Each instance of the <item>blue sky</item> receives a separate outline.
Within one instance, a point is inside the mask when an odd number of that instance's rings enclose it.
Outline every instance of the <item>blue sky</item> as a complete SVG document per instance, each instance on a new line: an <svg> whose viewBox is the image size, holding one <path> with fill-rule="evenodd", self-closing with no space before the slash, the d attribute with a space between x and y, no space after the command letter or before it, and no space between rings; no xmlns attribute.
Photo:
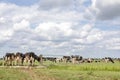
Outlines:
<svg viewBox="0 0 120 80"><path fill-rule="evenodd" d="M84 57L104 57L108 56L113 57L120 57L120 25L119 20L120 22L120 1L118 0L0 0L0 36L0 57L4 56L6 52L13 52L15 53L19 51L24 53L30 51L32 51L39 55L39 54L48 55L53 55L57 56L62 55L80 55Z"/></svg>
<svg viewBox="0 0 120 80"><path fill-rule="evenodd" d="M0 0L2 2L8 3L12 3L20 6L30 6L37 3L39 0Z"/></svg>

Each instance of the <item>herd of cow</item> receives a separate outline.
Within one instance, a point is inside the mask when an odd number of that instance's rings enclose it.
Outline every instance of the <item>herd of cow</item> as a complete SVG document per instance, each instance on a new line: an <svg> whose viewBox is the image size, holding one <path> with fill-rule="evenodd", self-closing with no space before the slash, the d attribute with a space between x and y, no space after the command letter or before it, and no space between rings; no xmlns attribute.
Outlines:
<svg viewBox="0 0 120 80"><path fill-rule="evenodd" d="M44 57L41 55L37 56L39 55L37 55L33 52L28 52L24 54L20 52L16 52L18 53L5 53L7 54L3 57L4 61L3 64L4 66L8 66L12 65L10 66L17 65L17 66L24 65L30 65L30 66L34 65L35 61L38 61L41 65L43 62L44 61L49 61L47 60L54 62L59 62L70 63L70 62L74 64L77 63L86 63L99 62L103 61L107 63L110 62L114 63L114 59L110 58L112 57L107 57L100 59L87 58L83 58L83 57L78 55L64 56L62 58L52 57ZM119 60L120 62L120 59L118 59Z"/></svg>
<svg viewBox="0 0 120 80"><path fill-rule="evenodd" d="M10 66L16 65L20 65L18 66L23 65L25 64L23 63L30 65L34 65L35 60L36 60L41 63L42 61L42 55L38 56L33 52L28 52L24 54L19 52L15 53L6 53L6 54L3 58L4 60L3 65L12 65Z"/></svg>

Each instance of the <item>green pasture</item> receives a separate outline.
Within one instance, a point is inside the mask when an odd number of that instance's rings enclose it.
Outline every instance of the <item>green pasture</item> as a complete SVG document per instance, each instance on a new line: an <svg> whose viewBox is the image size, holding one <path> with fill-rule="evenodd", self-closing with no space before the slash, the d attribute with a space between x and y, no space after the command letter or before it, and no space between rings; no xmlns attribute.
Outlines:
<svg viewBox="0 0 120 80"><path fill-rule="evenodd" d="M45 66L45 68L34 68L36 67L28 68L18 68L2 67L0 69L0 80L120 80L120 63L118 62L113 63L115 64L111 63L83 63L79 64L65 63L55 63L47 61L42 64L42 66ZM38 65L39 63L37 62L34 64Z"/></svg>

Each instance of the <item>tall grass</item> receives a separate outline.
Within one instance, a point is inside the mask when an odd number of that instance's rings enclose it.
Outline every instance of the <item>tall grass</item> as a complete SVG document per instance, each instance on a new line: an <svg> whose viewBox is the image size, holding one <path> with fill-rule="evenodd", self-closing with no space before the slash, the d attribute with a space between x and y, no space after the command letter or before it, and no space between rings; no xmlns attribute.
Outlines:
<svg viewBox="0 0 120 80"><path fill-rule="evenodd" d="M119 68L120 64L116 63L115 64L111 63L106 63L108 64L104 63L84 63L82 64L70 64L66 65L56 64L51 64L47 67L50 69L54 69L65 70L76 70L89 71L120 71L120 66Z"/></svg>

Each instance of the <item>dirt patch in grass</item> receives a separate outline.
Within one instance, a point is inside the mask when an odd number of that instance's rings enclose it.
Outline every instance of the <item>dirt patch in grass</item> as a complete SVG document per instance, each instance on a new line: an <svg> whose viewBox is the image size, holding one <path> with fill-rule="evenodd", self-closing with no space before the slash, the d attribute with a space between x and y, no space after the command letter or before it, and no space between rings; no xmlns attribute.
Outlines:
<svg viewBox="0 0 120 80"><path fill-rule="evenodd" d="M51 76L41 73L34 72L36 71L32 68L26 68L28 69L24 68L21 68L20 70L25 73L29 75L31 79L32 80L59 80Z"/></svg>

